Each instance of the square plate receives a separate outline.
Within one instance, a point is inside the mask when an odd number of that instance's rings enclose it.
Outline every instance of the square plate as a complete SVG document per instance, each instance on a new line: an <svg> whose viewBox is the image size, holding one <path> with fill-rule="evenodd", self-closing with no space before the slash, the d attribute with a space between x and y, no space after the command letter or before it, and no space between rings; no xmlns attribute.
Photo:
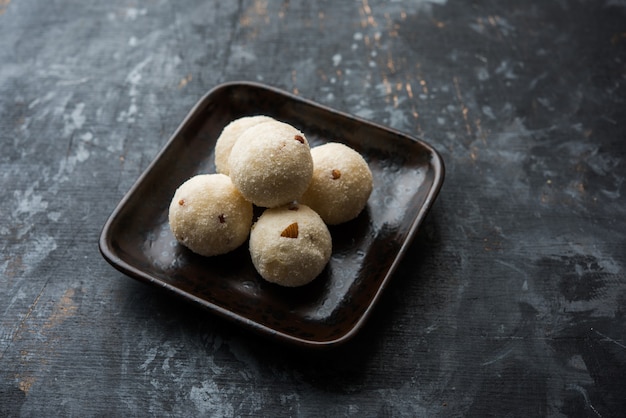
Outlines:
<svg viewBox="0 0 626 418"><path fill-rule="evenodd" d="M255 83L242 82L219 85L202 98L191 111L155 159L123 198L104 226L99 243L101 253L112 266L131 277L158 287L256 331L296 345L321 348L335 346L353 337L370 314L440 190L444 176L443 160L430 145L401 133L334 110L274 88ZM252 264L246 243L229 254L209 258L196 255L177 243L169 229L167 208L178 185L196 174L214 173L214 145L223 128L235 118L263 114L292 125L305 133L312 147L331 141L346 143L362 154L370 166L374 181L373 191L366 207L357 218L347 223L329 228L333 239L333 253L325 271L311 283L299 288L284 288L264 281L256 272Z"/></svg>

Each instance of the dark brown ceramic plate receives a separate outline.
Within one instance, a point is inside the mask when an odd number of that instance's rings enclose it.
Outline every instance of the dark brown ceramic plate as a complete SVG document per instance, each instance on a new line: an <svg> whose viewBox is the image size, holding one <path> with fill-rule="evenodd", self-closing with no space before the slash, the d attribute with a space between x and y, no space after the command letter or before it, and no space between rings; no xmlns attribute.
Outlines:
<svg viewBox="0 0 626 418"><path fill-rule="evenodd" d="M356 333L372 310L438 193L444 179L444 165L438 153L428 144L403 134L333 110L285 92L255 83L228 83L216 87L198 102L159 154L118 205L104 226L99 244L103 257L117 269L133 278L154 285L254 330L297 345L312 347L330 347L346 341ZM360 152L369 163L374 179L374 188L365 210L353 221L330 228L333 239L333 255L324 272L310 284L300 288L284 288L265 282L254 270L246 244L229 254L210 258L198 256L176 243L168 224L168 206L176 188L195 174L215 172L213 149L223 127L236 118L262 113L291 124L304 132L312 146L332 141L343 142Z"/></svg>

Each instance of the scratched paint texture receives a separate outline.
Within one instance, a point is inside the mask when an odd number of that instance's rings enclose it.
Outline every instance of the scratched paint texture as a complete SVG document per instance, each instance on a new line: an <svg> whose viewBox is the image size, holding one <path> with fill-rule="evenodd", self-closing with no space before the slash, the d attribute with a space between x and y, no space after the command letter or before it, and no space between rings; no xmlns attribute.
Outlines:
<svg viewBox="0 0 626 418"><path fill-rule="evenodd" d="M618 416L626 410L626 205L625 190L626 6L623 1L471 1L456 0L368 1L169 1L129 2L0 0L0 412L0 416L511 416ZM427 139L443 154L447 179L438 200L367 327L352 343L333 352L313 354L283 347L258 338L121 275L105 263L96 250L100 229L116 204L158 152L194 103L217 83L231 80L261 81L358 116Z"/></svg>

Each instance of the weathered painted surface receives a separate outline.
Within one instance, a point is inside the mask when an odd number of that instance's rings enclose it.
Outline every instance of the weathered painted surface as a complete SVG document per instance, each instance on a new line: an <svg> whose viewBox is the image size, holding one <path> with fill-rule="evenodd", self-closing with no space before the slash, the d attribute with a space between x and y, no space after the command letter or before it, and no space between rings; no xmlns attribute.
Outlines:
<svg viewBox="0 0 626 418"><path fill-rule="evenodd" d="M198 416L459 416L540 416L619 416L626 408L626 205L625 190L626 6L623 1L355 1L178 1L127 2L0 0L0 397L0 416ZM99 256L97 245L100 229L116 204L154 157L196 101L218 83L233 80L260 81L378 123L424 137L443 154L447 179L435 206L367 327L352 343L334 352L312 355L267 342L120 275Z"/></svg>

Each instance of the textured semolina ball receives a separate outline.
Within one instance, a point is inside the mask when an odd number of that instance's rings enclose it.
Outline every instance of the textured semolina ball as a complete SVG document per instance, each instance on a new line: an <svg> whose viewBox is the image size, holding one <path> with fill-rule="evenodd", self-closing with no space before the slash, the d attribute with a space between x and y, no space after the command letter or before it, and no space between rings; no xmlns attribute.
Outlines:
<svg viewBox="0 0 626 418"><path fill-rule="evenodd" d="M277 121L269 121L251 127L243 132L233 147L229 158L230 176L234 184L246 198L256 205L262 207L275 207L286 204L300 198L308 186L313 173L313 163L308 142L304 134L289 124Z"/></svg>
<svg viewBox="0 0 626 418"><path fill-rule="evenodd" d="M339 143L332 142L312 148L311 152L314 164L313 177L309 186L299 201L309 206L318 213L327 224L334 225L349 221L357 217L364 208L373 189L373 179L371 171L366 161L358 152L346 145Z"/></svg>
<svg viewBox="0 0 626 418"><path fill-rule="evenodd" d="M315 211L305 205L297 204L289 204L282 207L266 209L253 226L250 235L249 247L252 261L258 273L267 281L288 287L295 287L305 285L317 277L324 269L330 258L332 250L332 239L327 226Z"/></svg>
<svg viewBox="0 0 626 418"><path fill-rule="evenodd" d="M229 177L223 174L205 174L195 176L186 181L177 189L169 206L169 222L171 230L177 241L195 253L205 256L212 256L228 253L243 244L248 237L252 222L253 212L252 204L244 198L232 183Z"/></svg>
<svg viewBox="0 0 626 418"><path fill-rule="evenodd" d="M215 160L216 172L228 175L229 171L228 159L230 155L233 146L243 132L249 128L260 123L275 120L269 116L259 115L254 116L248 116L239 118L226 125L217 140L215 147Z"/></svg>

